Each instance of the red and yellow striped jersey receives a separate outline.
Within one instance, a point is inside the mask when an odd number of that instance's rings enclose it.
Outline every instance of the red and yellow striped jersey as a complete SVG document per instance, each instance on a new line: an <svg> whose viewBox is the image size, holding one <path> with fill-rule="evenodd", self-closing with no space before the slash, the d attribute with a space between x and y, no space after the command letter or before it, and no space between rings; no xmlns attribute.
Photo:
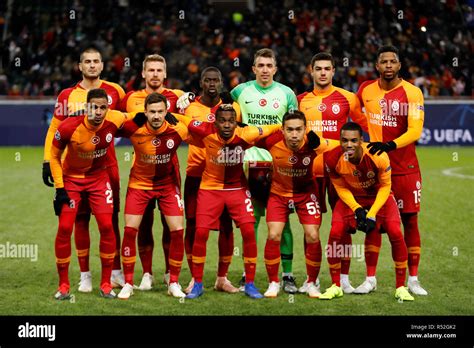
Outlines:
<svg viewBox="0 0 474 348"><path fill-rule="evenodd" d="M51 169L56 189L64 187L63 179L63 175L78 178L83 178L94 175L106 169L108 165L108 151L113 145L115 135L118 129L121 128L125 121L125 116L121 112L113 110L109 110L102 124L98 126L94 126L88 122L86 116L80 116L68 118L61 123L56 131L51 150ZM61 155L67 147L67 153L61 165Z"/></svg>
<svg viewBox="0 0 474 348"><path fill-rule="evenodd" d="M187 129L194 138L201 141L206 150L206 165L202 177L200 189L216 190L237 189L247 186L247 181L244 174L243 165L245 150L253 146L255 142L262 138L280 130L281 125L253 126L248 126L243 128L237 127L232 137L227 140L222 139L218 134L214 124L200 121L190 121Z"/></svg>
<svg viewBox="0 0 474 348"><path fill-rule="evenodd" d="M339 141L331 140L331 142L321 138L321 144L316 150L310 149L307 144L307 138L302 144L300 148L296 151L290 150L287 146L282 132L278 132L257 142L256 146L268 150L272 156L272 164L273 168L271 188L271 192L286 197L291 197L295 194L306 192L311 192L315 190L315 182L313 178L313 161L323 153L335 147L339 146Z"/></svg>
<svg viewBox="0 0 474 348"><path fill-rule="evenodd" d="M390 194L391 188L391 168L389 159L386 152L379 156L369 154L366 143L362 145L363 153L361 161L358 165L353 164L347 159L340 146L328 152L326 159L325 167L340 198L354 211L362 205L357 200L368 202L373 205L366 216L370 217L375 217L380 208L384 205Z"/></svg>
<svg viewBox="0 0 474 348"><path fill-rule="evenodd" d="M424 102L421 90L407 81L403 80L395 87L388 91L381 89L378 79L365 82L361 85L357 94L361 103L365 108L365 112L367 116L370 139L373 142L385 142L394 141L397 145L397 149L388 153L393 169L393 175L402 175L420 171L415 149L415 143L420 137L422 133L424 118Z"/></svg>
<svg viewBox="0 0 474 348"><path fill-rule="evenodd" d="M367 121L366 117L362 112L359 100L355 94L339 87L331 86L327 91L320 91L315 89L311 92L306 92L298 95L299 110L305 114L307 121L307 126L321 137L328 139L339 140L341 127L349 121L349 117L360 125L367 132ZM324 159L326 155L315 158L313 170L316 177L320 177L324 176Z"/></svg>
<svg viewBox="0 0 474 348"><path fill-rule="evenodd" d="M218 104L211 108L201 103L201 97L197 97L189 106L185 111L185 115L190 117L194 120L213 123L215 120L215 113L218 107L222 103L221 100ZM206 150L202 148L193 145L189 145L186 173L188 176L199 177L201 176L204 170L206 162L205 161ZM238 104L234 102L233 106L236 111L237 117L240 118L240 108Z"/></svg>
<svg viewBox="0 0 474 348"><path fill-rule="evenodd" d="M136 126L135 122L126 122L123 127L116 135L129 138L133 145L135 154L133 164L130 173L128 187L145 190L154 190L165 184L174 183L178 185L172 160L181 142L187 138L187 126L181 122L174 126L170 125L165 121L159 129L155 130L149 128L148 123L141 127Z"/></svg>
<svg viewBox="0 0 474 348"><path fill-rule="evenodd" d="M84 89L79 83L73 87L65 89L58 95L52 120L46 137L44 149L44 161L49 161L51 156L51 145L56 131L60 123L68 117L81 110L85 110L88 90ZM125 92L118 84L102 80L100 80L100 86L97 88L102 88L107 92L108 98L108 104L110 109L115 110L119 109L121 99L125 96ZM116 165L115 151L112 148L109 156L110 158L111 164Z"/></svg>
<svg viewBox="0 0 474 348"><path fill-rule="evenodd" d="M141 90L128 92L123 99L120 107L122 111L131 112L135 111L140 112L144 111L145 100L149 93L144 89ZM167 99L167 107L168 111L173 112L179 112L176 106L176 102L180 96L184 94L183 90L174 89L170 89L164 88L160 94L164 95Z"/></svg>

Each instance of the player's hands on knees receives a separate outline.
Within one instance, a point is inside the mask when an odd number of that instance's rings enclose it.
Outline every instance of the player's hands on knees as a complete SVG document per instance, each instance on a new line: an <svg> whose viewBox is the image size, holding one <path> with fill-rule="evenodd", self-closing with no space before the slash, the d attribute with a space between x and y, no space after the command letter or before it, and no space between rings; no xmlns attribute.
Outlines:
<svg viewBox="0 0 474 348"><path fill-rule="evenodd" d="M139 127L142 127L147 121L147 116L142 112L138 112L134 117L132 121Z"/></svg>
<svg viewBox="0 0 474 348"><path fill-rule="evenodd" d="M191 92L187 92L177 99L176 106L182 113L195 99L195 94Z"/></svg>
<svg viewBox="0 0 474 348"><path fill-rule="evenodd" d="M42 172L42 176L44 184L47 186L52 187L54 186L54 182L51 171L49 162L43 162Z"/></svg>
<svg viewBox="0 0 474 348"><path fill-rule="evenodd" d="M386 143L380 142L370 142L367 146L368 149L370 154L374 155L376 154L380 156L383 152L389 152L395 150L397 146L395 142L391 141Z"/></svg>
<svg viewBox="0 0 474 348"><path fill-rule="evenodd" d="M320 139L319 137L314 131L310 130L307 134L309 148L314 150L315 149L320 146Z"/></svg>
<svg viewBox="0 0 474 348"><path fill-rule="evenodd" d="M370 218L366 218L366 228L365 232L368 233L375 229L376 225L376 219L374 218L368 217Z"/></svg>
<svg viewBox="0 0 474 348"><path fill-rule="evenodd" d="M165 117L165 119L168 123L172 125L176 125L179 121L172 113L168 112Z"/></svg>
<svg viewBox="0 0 474 348"><path fill-rule="evenodd" d="M57 190L56 188L55 200L54 198L53 204L56 216L60 216L63 205L63 204L67 204L70 205L70 199L65 188L58 188Z"/></svg>
<svg viewBox="0 0 474 348"><path fill-rule="evenodd" d="M365 232L367 231L367 217L366 219L367 212L365 209L360 207L355 210L355 215L357 226L357 230L359 230Z"/></svg>

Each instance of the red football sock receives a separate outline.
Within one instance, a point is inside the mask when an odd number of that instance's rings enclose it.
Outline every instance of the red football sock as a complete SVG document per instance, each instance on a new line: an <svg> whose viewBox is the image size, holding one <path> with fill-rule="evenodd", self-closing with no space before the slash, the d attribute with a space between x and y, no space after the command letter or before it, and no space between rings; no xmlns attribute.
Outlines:
<svg viewBox="0 0 474 348"><path fill-rule="evenodd" d="M244 266L246 283L254 282L255 274L256 270L257 254L257 248L255 236L254 225L253 223L246 223L239 226L241 231L243 242L243 246Z"/></svg>
<svg viewBox="0 0 474 348"><path fill-rule="evenodd" d="M331 275L332 283L340 287L341 261L341 256L339 253L339 249L342 244L341 241L345 232L346 227L343 222L333 221L328 242L328 246L326 250L327 262L328 260L330 275Z"/></svg>
<svg viewBox="0 0 474 348"><path fill-rule="evenodd" d="M171 242L170 245L170 254L169 258L170 272L170 283L178 282L179 276L181 270L184 253L184 239L183 241L184 229L172 231L170 233Z"/></svg>
<svg viewBox="0 0 474 348"><path fill-rule="evenodd" d="M91 216L89 212L85 214L76 215L74 233L74 237L79 266L81 272L89 272L89 263L90 243L89 226L90 218Z"/></svg>
<svg viewBox="0 0 474 348"><path fill-rule="evenodd" d="M374 230L366 235L365 242L365 257L367 272L367 276L376 276L376 270L382 239L380 232L378 230Z"/></svg>
<svg viewBox="0 0 474 348"><path fill-rule="evenodd" d="M112 214L101 213L95 214L100 234L100 241L99 248L102 268L101 285L106 284L110 284L111 272L112 272L113 260L115 256L115 252L116 244L112 221Z"/></svg>
<svg viewBox="0 0 474 348"><path fill-rule="evenodd" d="M195 238L192 251L192 255L193 265L192 274L196 282L202 282L204 267L206 256L206 245L209 235L209 229L205 228L198 227L196 230Z"/></svg>
<svg viewBox="0 0 474 348"><path fill-rule="evenodd" d="M420 259L421 248L421 244L420 233L418 227L418 213L402 213L401 217L404 228L404 237L405 241L408 251L408 267L410 276L417 276Z"/></svg>
<svg viewBox="0 0 474 348"><path fill-rule="evenodd" d="M137 229L127 226L126 226L124 230L124 235L122 245L122 259L123 267L125 282L132 285L134 284L133 280L134 276L134 269L136 261L136 239L138 231Z"/></svg>
<svg viewBox="0 0 474 348"><path fill-rule="evenodd" d="M55 241L55 252L57 269L59 277L59 285L64 284L69 285L68 271L70 262L71 252L71 237L72 235L74 222L76 214L72 212L62 212L59 218L59 222L58 229Z"/></svg>
<svg viewBox="0 0 474 348"><path fill-rule="evenodd" d="M308 282L315 282L320 270L321 263L322 257L322 250L320 241L312 243L306 243L305 252L305 260L308 279Z"/></svg>
<svg viewBox="0 0 474 348"><path fill-rule="evenodd" d="M385 226L388 235L390 240L392 251L392 258L395 264L396 278L396 288L400 287L405 285L408 253L406 245L400 228L400 224L396 222L387 222Z"/></svg>
<svg viewBox="0 0 474 348"><path fill-rule="evenodd" d="M221 216L220 223L220 227L218 240L219 258L217 276L220 277L226 277L232 259L233 253L234 244L232 220L228 214Z"/></svg>
<svg viewBox="0 0 474 348"><path fill-rule="evenodd" d="M192 251L195 235L196 228L195 226L196 220L194 219L187 219L186 224L185 240L184 240L186 256L188 265L190 272L192 272Z"/></svg>
<svg viewBox="0 0 474 348"><path fill-rule="evenodd" d="M341 259L341 274L345 274L348 275L349 273L351 261L351 256L349 252L349 254L345 253L345 254ZM343 244L344 251L349 250L351 250L352 242L352 236L351 234L346 232L347 233L343 233L341 241L342 246Z"/></svg>
<svg viewBox="0 0 474 348"><path fill-rule="evenodd" d="M138 232L138 247L139 255L142 265L143 273L148 273L153 274L152 269L152 263L154 244L153 234L152 229L154 218L154 208L155 202L153 202L148 204L145 210L142 221L139 227Z"/></svg>
<svg viewBox="0 0 474 348"><path fill-rule="evenodd" d="M279 282L279 278L278 273L281 260L280 249L280 241L278 241L267 239L264 252L264 258L267 272L269 280L269 282Z"/></svg>
<svg viewBox="0 0 474 348"><path fill-rule="evenodd" d="M161 219L163 227L162 241L162 245L164 254L165 268L165 273L169 273L170 269L169 259L171 239L170 230L166 222L165 218L163 214L161 214Z"/></svg>
<svg viewBox="0 0 474 348"><path fill-rule="evenodd" d="M112 221L113 229L115 237L116 244L115 255L113 263L113 270L121 270L120 250L121 248L120 238L119 221L119 213L118 211L114 211L112 215Z"/></svg>

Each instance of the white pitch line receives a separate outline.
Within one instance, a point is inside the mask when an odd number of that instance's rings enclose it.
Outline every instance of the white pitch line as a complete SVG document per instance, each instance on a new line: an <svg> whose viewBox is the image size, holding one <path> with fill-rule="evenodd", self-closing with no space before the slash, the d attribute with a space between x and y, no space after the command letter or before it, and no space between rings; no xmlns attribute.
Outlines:
<svg viewBox="0 0 474 348"><path fill-rule="evenodd" d="M472 175L467 175L454 172L456 171L463 168L461 167L456 167L454 168L446 169L442 170L442 174L448 176L450 176L465 179L474 179L474 176Z"/></svg>

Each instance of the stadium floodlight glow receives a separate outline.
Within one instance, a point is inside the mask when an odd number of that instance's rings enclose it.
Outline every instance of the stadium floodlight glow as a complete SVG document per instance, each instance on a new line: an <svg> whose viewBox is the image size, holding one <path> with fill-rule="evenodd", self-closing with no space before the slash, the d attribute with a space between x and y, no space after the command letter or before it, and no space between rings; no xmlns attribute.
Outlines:
<svg viewBox="0 0 474 348"><path fill-rule="evenodd" d="M423 26L419 29L423 32L426 32L427 30L428 29L424 26Z"/></svg>

